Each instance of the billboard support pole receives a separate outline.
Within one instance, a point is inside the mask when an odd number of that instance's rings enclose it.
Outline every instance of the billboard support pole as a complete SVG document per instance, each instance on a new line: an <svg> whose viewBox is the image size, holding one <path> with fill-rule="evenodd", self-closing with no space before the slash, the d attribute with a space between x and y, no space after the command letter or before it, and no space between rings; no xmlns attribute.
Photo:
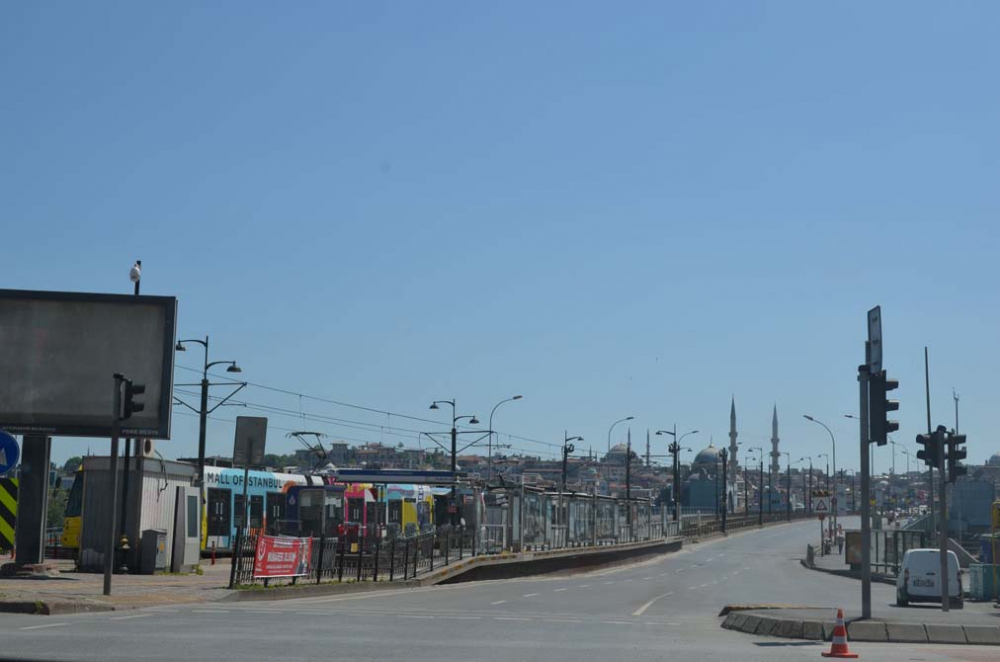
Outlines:
<svg viewBox="0 0 1000 662"><path fill-rule="evenodd" d="M49 487L49 475L51 444L51 439L45 435L25 434L23 438L15 538L15 562L18 567L44 562L46 521Z"/></svg>
<svg viewBox="0 0 1000 662"><path fill-rule="evenodd" d="M103 594L107 596L111 596L117 528L116 524L118 489L118 464L119 434L121 410L121 389L124 376L116 373L114 379L113 407L111 429L112 433L109 472L111 483L111 511L109 521L109 531L105 550L104 565Z"/></svg>

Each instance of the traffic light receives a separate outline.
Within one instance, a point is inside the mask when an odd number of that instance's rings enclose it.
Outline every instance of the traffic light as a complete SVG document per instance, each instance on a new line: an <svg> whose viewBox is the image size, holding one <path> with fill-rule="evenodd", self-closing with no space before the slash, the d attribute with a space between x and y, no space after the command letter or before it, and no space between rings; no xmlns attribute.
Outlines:
<svg viewBox="0 0 1000 662"><path fill-rule="evenodd" d="M947 453L946 458L948 473L948 482L955 482L959 476L967 474L967 468L959 464L959 460L964 460L967 456L967 450L961 447L966 443L966 435L950 434L947 439Z"/></svg>
<svg viewBox="0 0 1000 662"><path fill-rule="evenodd" d="M870 384L869 406L870 416L870 441L874 441L880 446L886 445L888 441L888 434L899 430L899 425L897 421L886 419L888 413L899 409L899 401L886 399L887 392L897 389L899 385L897 380L887 378L884 370L872 376Z"/></svg>
<svg viewBox="0 0 1000 662"><path fill-rule="evenodd" d="M124 384L123 412L121 420L128 420L133 414L144 410L144 404L135 401L135 396L144 394L146 389L144 385L140 384L135 384L130 380L125 379Z"/></svg>
<svg viewBox="0 0 1000 662"><path fill-rule="evenodd" d="M927 466L933 468L938 468L941 449L939 436L936 434L918 434L915 441L924 448L917 451L916 457L924 462Z"/></svg>

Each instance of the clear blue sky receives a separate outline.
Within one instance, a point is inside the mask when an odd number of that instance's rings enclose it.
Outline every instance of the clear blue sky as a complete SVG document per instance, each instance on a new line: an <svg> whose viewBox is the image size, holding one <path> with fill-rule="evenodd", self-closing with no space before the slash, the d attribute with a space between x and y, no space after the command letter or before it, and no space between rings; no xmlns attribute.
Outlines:
<svg viewBox="0 0 1000 662"><path fill-rule="evenodd" d="M565 430L604 450L610 422L634 413L633 440L643 443L646 428L701 429L695 447L726 440L730 397L736 395L741 440L755 446L770 437L771 406L778 405L783 447L797 457L829 448L825 431L800 418L806 411L829 422L838 434L841 466L858 466L857 428L841 414L858 410L856 367L862 359L866 309L883 306L886 367L901 380L898 440L910 446L925 424L922 351L930 346L934 423L953 424L951 389L957 387L973 462L998 451L1000 228L1000 5L992 2L769 3L249 3L6 3L0 11L0 213L7 288L129 292L128 270L135 257L144 261L143 293L176 295L180 301L180 337L211 335L214 359L239 359L250 381L431 419L430 399L458 397L460 411L486 417L494 402L519 392L526 398L498 411L498 430L557 443ZM243 400L420 431L445 428L251 389ZM311 428L354 440L417 443L409 437L273 416L269 450L292 450L281 429ZM196 419L178 415L172 440L159 445L168 458L196 452ZM53 449L55 458L108 448L105 440L64 440ZM232 423L210 424L209 453L231 452ZM550 454L553 448L513 439L513 447ZM177 363L197 367L198 352L187 352ZM889 450L878 450L878 469L887 467ZM253 412L222 408L222 419Z"/></svg>

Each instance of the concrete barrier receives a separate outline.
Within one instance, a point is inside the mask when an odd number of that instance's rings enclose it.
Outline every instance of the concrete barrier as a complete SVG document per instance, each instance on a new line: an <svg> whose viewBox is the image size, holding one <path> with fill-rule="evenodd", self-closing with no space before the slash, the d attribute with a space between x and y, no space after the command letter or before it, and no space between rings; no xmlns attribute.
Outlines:
<svg viewBox="0 0 1000 662"><path fill-rule="evenodd" d="M778 627L780 623L779 619L766 616L761 616L756 630L756 634L761 635L772 635Z"/></svg>
<svg viewBox="0 0 1000 662"><path fill-rule="evenodd" d="M748 614L743 622L741 626L741 631L751 634L755 634L760 622L760 617L755 615L750 615Z"/></svg>
<svg viewBox="0 0 1000 662"><path fill-rule="evenodd" d="M819 621L802 621L802 638L810 640L823 640L823 624Z"/></svg>
<svg viewBox="0 0 1000 662"><path fill-rule="evenodd" d="M924 625L919 623L886 623L888 641L910 643L928 643L927 634Z"/></svg>
<svg viewBox="0 0 1000 662"><path fill-rule="evenodd" d="M962 644L967 643L965 632L961 625L939 624L927 624L926 629L929 643Z"/></svg>
<svg viewBox="0 0 1000 662"><path fill-rule="evenodd" d="M888 641L887 631L885 623L874 621L856 621L848 624L848 641L881 642Z"/></svg>
<svg viewBox="0 0 1000 662"><path fill-rule="evenodd" d="M965 625L964 630L969 644L992 645L1000 645L1000 627L992 626L977 626Z"/></svg>

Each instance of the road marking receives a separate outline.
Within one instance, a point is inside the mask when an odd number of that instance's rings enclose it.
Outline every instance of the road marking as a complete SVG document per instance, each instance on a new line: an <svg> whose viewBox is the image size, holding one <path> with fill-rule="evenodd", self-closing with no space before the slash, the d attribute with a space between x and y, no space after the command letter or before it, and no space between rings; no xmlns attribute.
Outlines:
<svg viewBox="0 0 1000 662"><path fill-rule="evenodd" d="M453 620L480 620L483 618L480 616L442 616L441 618Z"/></svg>
<svg viewBox="0 0 1000 662"><path fill-rule="evenodd" d="M651 577L646 577L642 578L642 581L647 581L653 579L653 577L649 576Z"/></svg>
<svg viewBox="0 0 1000 662"><path fill-rule="evenodd" d="M627 625L630 623L623 621L603 621L604 623L609 624L623 625Z"/></svg>
<svg viewBox="0 0 1000 662"><path fill-rule="evenodd" d="M503 604L507 602L506 600L500 600L498 601L492 602L491 605L498 605Z"/></svg>
<svg viewBox="0 0 1000 662"><path fill-rule="evenodd" d="M249 609L244 611L248 613L261 614L275 614L288 613L283 611L275 610L250 609Z"/></svg>
<svg viewBox="0 0 1000 662"><path fill-rule="evenodd" d="M582 584L584 585L579 585L579 588L586 588L590 586L590 584Z"/></svg>
<svg viewBox="0 0 1000 662"><path fill-rule="evenodd" d="M192 613L211 614L225 614L230 612L227 610L192 610Z"/></svg>
<svg viewBox="0 0 1000 662"><path fill-rule="evenodd" d="M574 624L579 624L584 621L577 619L542 619L546 622L551 623Z"/></svg>
<svg viewBox="0 0 1000 662"><path fill-rule="evenodd" d="M624 579L623 582L631 582L634 580L630 578L628 579Z"/></svg>
<svg viewBox="0 0 1000 662"><path fill-rule="evenodd" d="M670 626L677 626L681 624L677 622L676 622L668 622L667 625Z"/></svg>
<svg viewBox="0 0 1000 662"><path fill-rule="evenodd" d="M699 588L703 588L708 586L708 583L707 583L700 585Z"/></svg>
<svg viewBox="0 0 1000 662"><path fill-rule="evenodd" d="M562 588L560 588L554 589L553 593L554 592L560 592L565 591L568 589L564 587Z"/></svg>
<svg viewBox="0 0 1000 662"><path fill-rule="evenodd" d="M527 598L532 597L539 595L538 593L528 593L530 594L526 594L522 595L523 598Z"/></svg>
<svg viewBox="0 0 1000 662"><path fill-rule="evenodd" d="M402 614L398 616L398 618L419 619L429 620L435 618L434 616L426 615L416 615Z"/></svg>
<svg viewBox="0 0 1000 662"><path fill-rule="evenodd" d="M653 598L639 608L634 612L632 614L633 617L637 617L642 616L645 611L656 602L662 598L673 594L673 590Z"/></svg>
<svg viewBox="0 0 1000 662"><path fill-rule="evenodd" d="M681 572L685 569L681 568L677 568L679 569L675 569L674 572L677 573Z"/></svg>
<svg viewBox="0 0 1000 662"><path fill-rule="evenodd" d="M108 620L118 621L134 619L139 618L144 618L153 616L153 614L147 614L137 614L125 616L113 617Z"/></svg>
<svg viewBox="0 0 1000 662"><path fill-rule="evenodd" d="M607 581L602 583L605 585L609 585L615 583L612 581Z"/></svg>
<svg viewBox="0 0 1000 662"><path fill-rule="evenodd" d="M528 621L532 619L521 617L495 617L495 620L510 621Z"/></svg>
<svg viewBox="0 0 1000 662"><path fill-rule="evenodd" d="M51 623L45 624L32 626L20 627L19 630L31 630L62 626L68 625L68 623Z"/></svg>
<svg viewBox="0 0 1000 662"><path fill-rule="evenodd" d="M699 587L695 586L691 586L693 587L688 587L687 591L688 590L695 590Z"/></svg>

